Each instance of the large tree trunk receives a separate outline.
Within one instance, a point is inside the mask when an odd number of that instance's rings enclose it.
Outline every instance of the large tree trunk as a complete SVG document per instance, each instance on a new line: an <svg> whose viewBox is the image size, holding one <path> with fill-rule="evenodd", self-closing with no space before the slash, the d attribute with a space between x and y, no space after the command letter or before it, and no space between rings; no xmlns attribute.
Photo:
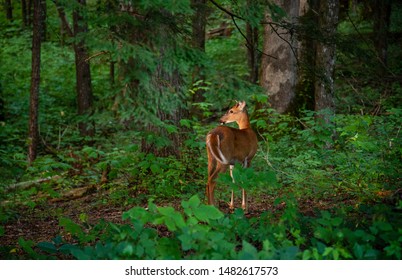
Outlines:
<svg viewBox="0 0 402 280"><path fill-rule="evenodd" d="M318 112L325 110L329 112L320 116L328 123L330 115L334 113L334 80L335 58L335 53L336 47L335 40L336 30L338 22L339 1L335 0L326 0L324 1L319 1L318 16L318 24L326 39L317 42L316 51L316 73L320 73L316 79L315 84L315 111Z"/></svg>
<svg viewBox="0 0 402 280"><path fill-rule="evenodd" d="M188 111L184 108L186 95L183 91L183 80L179 71L177 61L172 59L171 52L179 46L174 37L174 33L177 28L174 23L175 16L166 11L161 10L159 16L165 17L165 22L155 21L151 14L146 20L141 16L137 15L142 13L130 5L120 5L121 12L128 12L135 17L136 24L128 23L117 27L120 37L126 39L127 44L142 46L146 45L148 50L152 51L154 58L158 60L156 67L148 67L138 54L133 54L125 59L118 61L118 75L122 90L120 95L116 97L113 108L130 106L130 119L124 122L128 125L133 124L137 130L142 131L141 150L146 153L151 153L158 156L174 155L179 156L182 143L187 135L174 130L180 127L180 120L188 117ZM201 49L203 44L200 39L198 43L192 42ZM142 77L137 73L143 73Z"/></svg>
<svg viewBox="0 0 402 280"><path fill-rule="evenodd" d="M295 86L297 81L297 60L295 56L297 47L297 42L295 37L287 30L276 25L267 25L264 26L264 33L263 54L261 64L261 74L260 83L269 97L269 101L272 107L281 114L294 111ZM279 6L285 10L288 16L287 20L291 23L295 23L299 13L299 1L274 0L275 4ZM269 17L266 21L272 21Z"/></svg>
<svg viewBox="0 0 402 280"><path fill-rule="evenodd" d="M166 37L165 44L159 48L161 55L159 63L156 70L152 75L153 86L157 93L156 101L154 105L156 110L156 117L165 124L163 125L157 123L153 124L148 124L145 128L145 137L143 137L141 149L143 152L150 153L159 156L166 156L173 155L179 157L180 155L180 149L186 137L185 133L171 132L164 125L172 125L176 127L180 127L180 120L188 117L188 111L182 107L179 103L185 104L185 100L180 97L173 98L176 104L174 109L167 112L166 109L166 104L161 104L167 100L163 95L172 94L181 96L180 90L183 84L183 80L180 74L177 70L172 70L168 72L164 67L168 64L172 64L170 69L174 69L174 63L166 58L164 54L166 49L171 48L175 48L175 43L167 38ZM148 141L148 135L153 135L169 140L169 145L158 146L158 141ZM164 32L165 27L162 27L160 31L162 36L166 36L168 31Z"/></svg>
<svg viewBox="0 0 402 280"><path fill-rule="evenodd" d="M33 26L32 49L32 69L31 78L30 101L29 128L28 163L31 164L36 159L37 155L37 150L39 141L38 122L38 116L39 96L40 74L40 66L41 38L41 0L34 0L34 17Z"/></svg>
<svg viewBox="0 0 402 280"><path fill-rule="evenodd" d="M76 71L76 86L77 96L78 114L80 117L87 118L92 113L93 93L92 95L91 74L87 48L83 39L82 39L74 43ZM80 9L86 6L86 0L77 0L80 7L76 8L73 12L73 17L74 37L80 37L88 31L87 23L83 18ZM94 136L95 131L93 122L86 120L80 121L78 125L81 136Z"/></svg>

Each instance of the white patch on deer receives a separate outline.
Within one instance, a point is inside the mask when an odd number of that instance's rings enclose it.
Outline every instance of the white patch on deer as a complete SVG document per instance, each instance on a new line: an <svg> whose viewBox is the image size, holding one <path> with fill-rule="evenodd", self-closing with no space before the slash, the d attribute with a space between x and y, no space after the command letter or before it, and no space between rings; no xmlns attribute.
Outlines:
<svg viewBox="0 0 402 280"><path fill-rule="evenodd" d="M229 163L225 156L223 154L220 147L220 140L219 135L216 135L208 134L206 140L208 148L214 158L222 164L227 164ZM215 154L214 150L211 146L210 139L212 136L216 136L218 141L217 149L218 151L218 155Z"/></svg>
<svg viewBox="0 0 402 280"><path fill-rule="evenodd" d="M220 160L222 164L228 164L229 162L225 157L222 152L221 149L220 140L219 135L217 135L218 145L218 151L221 158L221 160Z"/></svg>

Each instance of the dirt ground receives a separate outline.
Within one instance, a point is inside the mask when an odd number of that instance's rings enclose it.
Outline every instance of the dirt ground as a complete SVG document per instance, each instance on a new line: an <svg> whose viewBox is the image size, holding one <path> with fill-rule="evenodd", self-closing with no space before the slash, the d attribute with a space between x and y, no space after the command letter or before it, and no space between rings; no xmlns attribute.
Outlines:
<svg viewBox="0 0 402 280"><path fill-rule="evenodd" d="M85 215L85 222L92 226L102 219L107 222L122 223L122 213L136 206L147 207L146 203L143 205L129 205L123 206L116 203L100 202L107 200L108 193L95 191L88 193L84 193L78 197L66 197L62 199L50 199L37 204L33 209L26 206L21 206L13 208L12 213L8 213L9 218L7 222L2 225L4 229L4 234L0 236L0 245L9 248L15 252L17 259L19 255L22 259L24 253L20 248L18 241L20 237L35 242L50 241L57 236L60 236L67 241L71 238L59 224L59 218L64 217L69 218L78 223L82 223L82 215ZM274 206L274 197L255 198L249 197L249 209L246 217L256 217L266 211L278 212L286 206L282 204ZM313 215L315 209L329 209L333 206L331 201L325 202L326 201L315 202L306 200L299 202L299 208L302 213L309 215ZM164 206L169 205L179 210L181 207L181 200L178 199L169 201L153 202L159 206ZM219 209L224 213L230 213L228 203L218 198L219 204ZM0 259L4 259L4 256L0 256ZM239 200L237 205L241 205Z"/></svg>

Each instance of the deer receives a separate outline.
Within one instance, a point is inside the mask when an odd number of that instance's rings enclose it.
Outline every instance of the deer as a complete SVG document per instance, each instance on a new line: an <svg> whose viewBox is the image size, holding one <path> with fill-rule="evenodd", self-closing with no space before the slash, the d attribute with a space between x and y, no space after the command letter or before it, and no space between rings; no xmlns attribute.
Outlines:
<svg viewBox="0 0 402 280"><path fill-rule="evenodd" d="M228 167L230 168L230 175L234 183L233 172L235 163L240 163L245 168L249 167L253 158L257 151L258 143L256 134L251 127L248 115L246 109L246 101L238 102L223 115L219 121L221 125L211 130L206 137L206 142L208 161L208 178L206 190L207 201L209 205L215 205L214 192L216 185L216 179L220 173L226 172ZM248 212L247 201L247 196L246 191L242 188L242 207L245 212ZM234 209L234 191L232 190L229 207L232 212ZM236 121L239 129L222 125Z"/></svg>

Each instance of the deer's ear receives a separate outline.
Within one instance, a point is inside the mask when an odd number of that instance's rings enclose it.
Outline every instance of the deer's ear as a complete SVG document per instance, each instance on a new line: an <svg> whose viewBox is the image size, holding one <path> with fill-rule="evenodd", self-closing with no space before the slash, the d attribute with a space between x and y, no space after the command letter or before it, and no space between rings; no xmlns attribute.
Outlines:
<svg viewBox="0 0 402 280"><path fill-rule="evenodd" d="M238 101L237 107L241 110L243 110L245 108L246 104L246 102L244 101L240 101L239 103Z"/></svg>

